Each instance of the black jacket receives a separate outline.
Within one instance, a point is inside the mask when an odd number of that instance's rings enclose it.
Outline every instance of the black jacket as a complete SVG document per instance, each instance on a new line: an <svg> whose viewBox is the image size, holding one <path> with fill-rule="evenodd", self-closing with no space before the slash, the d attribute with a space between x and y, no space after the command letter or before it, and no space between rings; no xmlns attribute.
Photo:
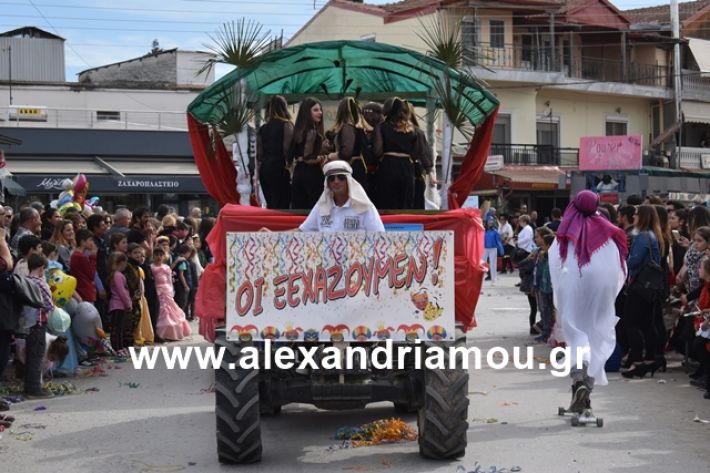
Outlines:
<svg viewBox="0 0 710 473"><path fill-rule="evenodd" d="M0 275L0 330L8 330L12 331L17 329L23 306L28 305L37 308L45 307L41 291L30 279L7 272Z"/></svg>

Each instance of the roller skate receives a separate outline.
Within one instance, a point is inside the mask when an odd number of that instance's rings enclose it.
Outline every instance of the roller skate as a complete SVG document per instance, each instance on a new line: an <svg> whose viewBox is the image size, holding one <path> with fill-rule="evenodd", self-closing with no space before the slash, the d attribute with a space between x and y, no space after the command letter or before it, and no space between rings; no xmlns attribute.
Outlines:
<svg viewBox="0 0 710 473"><path fill-rule="evenodd" d="M588 424L595 424L599 427L603 427L603 419L599 417L594 416L591 405L590 394L591 392L588 386L582 382L576 382L572 388L572 399L570 405L567 409L559 406L557 415L562 416L568 413L572 414L570 422L572 427L581 426Z"/></svg>

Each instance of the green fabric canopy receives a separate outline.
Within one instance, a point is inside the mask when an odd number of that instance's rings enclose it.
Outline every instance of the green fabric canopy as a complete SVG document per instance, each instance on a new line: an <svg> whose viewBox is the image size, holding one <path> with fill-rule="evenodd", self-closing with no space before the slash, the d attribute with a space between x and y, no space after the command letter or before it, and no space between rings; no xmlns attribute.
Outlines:
<svg viewBox="0 0 710 473"><path fill-rule="evenodd" d="M500 102L478 82L467 80L458 72L435 59L407 49L380 43L360 41L329 41L301 45L275 50L262 56L254 68L232 71L201 93L188 107L188 111L194 118L203 123L217 124L226 114L237 83L242 80L246 85L250 102L260 102L263 97L280 94L292 102L311 95L330 100L338 100L344 96L350 95L365 99L376 100L395 95L423 103L429 98L437 100L437 94L446 75L450 80L452 89L461 92L454 95L461 110L474 126L481 124Z"/></svg>

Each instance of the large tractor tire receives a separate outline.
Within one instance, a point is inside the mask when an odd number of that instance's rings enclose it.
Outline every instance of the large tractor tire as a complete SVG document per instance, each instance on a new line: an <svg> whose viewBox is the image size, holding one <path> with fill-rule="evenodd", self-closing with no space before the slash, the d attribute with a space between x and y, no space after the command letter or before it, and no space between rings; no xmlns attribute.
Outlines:
<svg viewBox="0 0 710 473"><path fill-rule="evenodd" d="M468 371L462 368L462 355L457 356L456 369L449 369L449 355L448 348L451 344L439 344L445 351L445 363L446 369L429 369L423 366L424 383L423 404L418 413L419 443L420 454L427 459L446 460L462 457L466 452L468 423L467 419L469 402L468 397ZM453 346L466 346L465 333L457 327L457 336ZM427 343L424 348L435 345L432 343Z"/></svg>
<svg viewBox="0 0 710 473"><path fill-rule="evenodd" d="M217 335L215 343L215 350L224 349L224 356L220 367L215 373L215 384L216 404L215 409L218 459L222 463L253 463L261 460L262 449L260 425L259 386L259 371L241 368L238 363L242 348L238 342L227 342L223 331ZM236 368L230 369L232 362Z"/></svg>

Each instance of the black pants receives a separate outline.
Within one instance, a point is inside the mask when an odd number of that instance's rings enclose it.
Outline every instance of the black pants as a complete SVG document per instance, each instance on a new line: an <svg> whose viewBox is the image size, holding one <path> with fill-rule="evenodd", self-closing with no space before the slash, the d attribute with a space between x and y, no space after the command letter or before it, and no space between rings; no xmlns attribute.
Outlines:
<svg viewBox="0 0 710 473"><path fill-rule="evenodd" d="M629 350L629 344L627 335L626 324L625 307L626 295L625 290L622 289L615 300L615 312L619 319L615 327L616 336L616 340L621 352L622 356L625 356Z"/></svg>
<svg viewBox="0 0 710 473"><path fill-rule="evenodd" d="M528 294L527 297L530 308L529 321L530 328L534 326L536 321L537 315L538 306L536 296Z"/></svg>
<svg viewBox="0 0 710 473"><path fill-rule="evenodd" d="M288 173L284 167L283 162L280 166L279 163L264 163L260 169L259 178L261 188L267 203L267 207L271 209L289 209L291 200L291 186Z"/></svg>
<svg viewBox="0 0 710 473"><path fill-rule="evenodd" d="M112 347L116 351L127 348L125 337L128 324L129 325L127 320L129 315L128 311L124 310L112 310L109 315L111 323L111 335L110 335Z"/></svg>
<svg viewBox="0 0 710 473"><path fill-rule="evenodd" d="M194 319L195 313L195 298L198 287L190 288L190 291L187 297L187 309L185 312L186 317L190 319L190 320Z"/></svg>
<svg viewBox="0 0 710 473"><path fill-rule="evenodd" d="M640 362L644 360L651 361L655 360L658 344L658 337L656 333L656 326L654 322L654 303L649 301L631 292L626 295L624 322L630 349L630 360L633 362Z"/></svg>
<svg viewBox="0 0 710 473"><path fill-rule="evenodd" d="M295 168L293 175L291 191L291 203L293 209L312 209L315 205L323 191L324 187L324 175L319 165L309 165L302 163L298 163Z"/></svg>
<svg viewBox="0 0 710 473"><path fill-rule="evenodd" d="M667 342L667 333L664 322L663 315L663 303L659 300L654 304L653 311L653 323L655 327L656 339L656 357L664 357L665 349Z"/></svg>
<svg viewBox="0 0 710 473"><path fill-rule="evenodd" d="M691 345L691 353L696 360L700 363L700 368L702 372L707 378L706 390L710 391L710 353L706 347L710 340L696 335Z"/></svg>
<svg viewBox="0 0 710 473"><path fill-rule="evenodd" d="M25 354L24 389L26 394L38 394L42 388L42 368L43 360L46 350L46 327L38 324L30 328L28 336L26 337Z"/></svg>
<svg viewBox="0 0 710 473"><path fill-rule="evenodd" d="M13 332L9 330L0 330L0 378L1 378L6 368L10 358L11 349L12 337Z"/></svg>
<svg viewBox="0 0 710 473"><path fill-rule="evenodd" d="M413 164L409 158L385 155L380 163L377 174L377 187L378 191L377 204L377 209L412 209L414 202L414 168Z"/></svg>

